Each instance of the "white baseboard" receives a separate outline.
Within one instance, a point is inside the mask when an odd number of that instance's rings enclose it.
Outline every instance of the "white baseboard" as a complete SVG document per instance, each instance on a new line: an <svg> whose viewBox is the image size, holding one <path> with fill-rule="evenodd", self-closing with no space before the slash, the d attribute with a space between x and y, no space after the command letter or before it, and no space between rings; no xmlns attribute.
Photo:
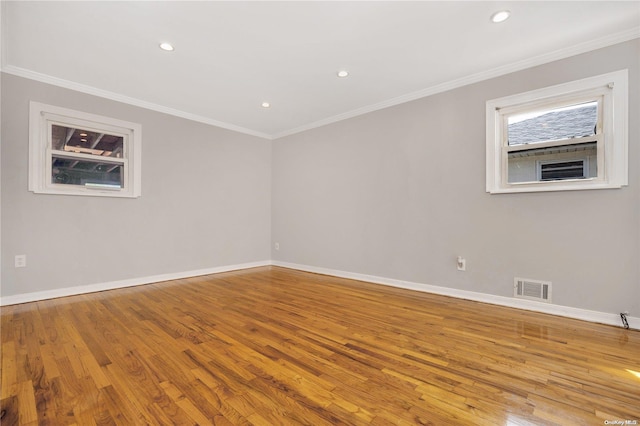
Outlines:
<svg viewBox="0 0 640 426"><path fill-rule="evenodd" d="M437 286L369 275L306 265L277 261L264 260L255 262L158 275L103 283L36 292L0 297L0 306L5 306L55 298L122 288L225 272L272 265L286 268L384 285L453 297L497 305L567 317L591 322L617 326L621 326L621 320L618 313L608 313L507 297ZM640 330L640 317L627 316L630 328Z"/></svg>
<svg viewBox="0 0 640 426"><path fill-rule="evenodd" d="M241 264L230 265L173 273L129 279L124 280L101 283L43 291L0 297L0 306L4 306L62 297L96 292L134 286L187 278L198 276L251 268L271 265L271 261L267 260Z"/></svg>
<svg viewBox="0 0 640 426"><path fill-rule="evenodd" d="M622 326L622 322L619 314L594 311L571 307L527 300L494 295L412 282L362 274L324 268L278 261L272 261L272 265L309 272L368 282L453 297L497 305L532 311L560 316L592 322L616 326ZM640 317L626 316L631 329L640 330Z"/></svg>

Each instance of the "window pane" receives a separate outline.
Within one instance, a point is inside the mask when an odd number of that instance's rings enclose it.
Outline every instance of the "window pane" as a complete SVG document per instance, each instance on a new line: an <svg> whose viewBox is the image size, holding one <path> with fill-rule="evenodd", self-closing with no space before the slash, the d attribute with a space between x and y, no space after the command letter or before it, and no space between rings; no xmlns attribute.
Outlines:
<svg viewBox="0 0 640 426"><path fill-rule="evenodd" d="M533 112L514 115L508 117L508 142L510 146L554 140L577 138L589 136L596 134L596 129L598 113L598 101L589 102Z"/></svg>
<svg viewBox="0 0 640 426"><path fill-rule="evenodd" d="M92 155L120 158L123 156L124 138L121 136L113 135L57 125L52 125L52 149L61 151L74 152Z"/></svg>
<svg viewBox="0 0 640 426"><path fill-rule="evenodd" d="M582 178L597 178L597 142L582 143L541 148L534 148L510 152L508 156L508 183L515 183L558 180Z"/></svg>
<svg viewBox="0 0 640 426"><path fill-rule="evenodd" d="M57 184L88 186L96 185L108 188L119 189L123 187L123 164L104 163L96 161L80 160L62 158L53 156L52 161L52 183Z"/></svg>
<svg viewBox="0 0 640 426"><path fill-rule="evenodd" d="M540 181L586 178L585 169L585 160L577 160L575 161L564 161L548 163L540 165Z"/></svg>

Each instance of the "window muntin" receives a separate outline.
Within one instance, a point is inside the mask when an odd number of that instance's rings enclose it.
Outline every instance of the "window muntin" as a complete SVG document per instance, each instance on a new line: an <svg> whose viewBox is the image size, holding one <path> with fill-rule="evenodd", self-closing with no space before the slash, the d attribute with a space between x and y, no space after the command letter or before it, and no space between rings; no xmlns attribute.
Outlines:
<svg viewBox="0 0 640 426"><path fill-rule="evenodd" d="M137 124L48 105L32 102L30 122L30 174L29 189L37 193L126 197L136 197L140 195L140 126Z"/></svg>
<svg viewBox="0 0 640 426"><path fill-rule="evenodd" d="M627 71L625 70L494 100L487 101L487 191L492 193L566 190L581 189L617 188L627 184L627 108L628 98ZM562 173L541 172L541 165L580 160L584 166L581 175L576 169Z"/></svg>

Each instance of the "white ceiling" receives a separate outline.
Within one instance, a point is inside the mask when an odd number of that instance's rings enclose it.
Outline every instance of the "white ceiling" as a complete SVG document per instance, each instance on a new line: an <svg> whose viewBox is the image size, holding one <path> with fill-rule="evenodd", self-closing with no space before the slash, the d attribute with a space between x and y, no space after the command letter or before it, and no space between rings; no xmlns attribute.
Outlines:
<svg viewBox="0 0 640 426"><path fill-rule="evenodd" d="M2 1L2 67L4 71L268 138L275 138L468 83L640 36L640 1L616 1L523 2L519 1L425 2L378 1L292 2L184 2L62 2ZM499 9L510 9L512 17L502 24L492 24L488 17ZM158 48L159 42L170 41L176 50L168 53ZM348 69L351 76L341 79L335 76L339 69ZM263 100L272 103L270 109L260 107Z"/></svg>

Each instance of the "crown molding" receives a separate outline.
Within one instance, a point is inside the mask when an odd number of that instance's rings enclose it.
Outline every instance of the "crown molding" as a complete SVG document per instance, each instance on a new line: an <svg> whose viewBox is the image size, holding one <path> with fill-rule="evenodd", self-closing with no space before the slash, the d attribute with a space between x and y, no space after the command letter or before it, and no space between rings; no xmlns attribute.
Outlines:
<svg viewBox="0 0 640 426"><path fill-rule="evenodd" d="M457 79L446 82L384 101L353 110L272 135L274 140L362 115L415 100L461 87L537 66L602 48L632 40L640 37L640 27L638 27L591 41L582 43L523 60Z"/></svg>
<svg viewBox="0 0 640 426"><path fill-rule="evenodd" d="M461 87L529 68L635 39L640 37L640 27L638 27L568 47L464 77L439 84L420 90L377 103L369 105L297 127L273 134L269 134L216 120L210 118L149 102L131 97L22 68L2 63L2 72L33 80L128 104L241 133L269 140L273 140L310 130L369 113Z"/></svg>
<svg viewBox="0 0 640 426"><path fill-rule="evenodd" d="M22 68L9 65L2 66L2 72L72 90L139 107L206 124L232 131L265 139L271 139L270 135L250 129L216 120L203 116L160 105L124 95L52 76Z"/></svg>

